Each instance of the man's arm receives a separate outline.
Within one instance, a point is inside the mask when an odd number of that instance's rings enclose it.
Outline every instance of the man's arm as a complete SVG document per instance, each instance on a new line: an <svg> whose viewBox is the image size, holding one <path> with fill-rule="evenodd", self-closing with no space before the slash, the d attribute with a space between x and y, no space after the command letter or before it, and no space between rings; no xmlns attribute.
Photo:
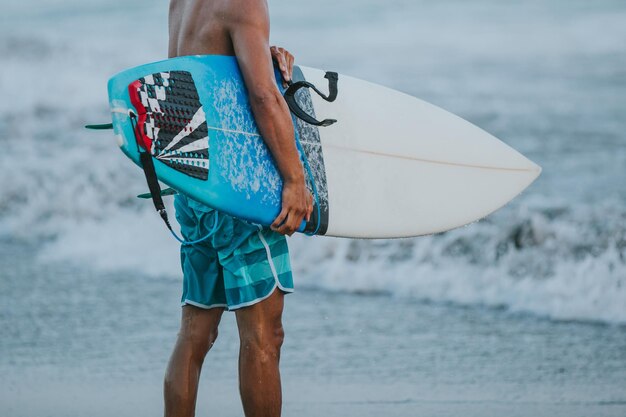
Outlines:
<svg viewBox="0 0 626 417"><path fill-rule="evenodd" d="M293 123L286 103L276 86L269 43L269 16L265 0L233 0L231 5L234 15L231 23L228 29L235 52L248 92L253 113L259 129L276 163L283 180L282 203L282 210L271 226L275 230L281 233L290 235L299 228L303 218L309 219L312 209L312 197L305 185L304 171L295 145Z"/></svg>

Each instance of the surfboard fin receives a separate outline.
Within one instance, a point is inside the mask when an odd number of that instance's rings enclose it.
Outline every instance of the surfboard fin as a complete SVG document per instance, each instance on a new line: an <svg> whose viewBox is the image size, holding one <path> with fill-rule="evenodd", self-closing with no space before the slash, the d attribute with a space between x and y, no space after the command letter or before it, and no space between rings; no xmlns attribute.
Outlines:
<svg viewBox="0 0 626 417"><path fill-rule="evenodd" d="M83 126L87 129L96 130L108 130L113 129L113 124L111 123L107 123L105 124L90 124Z"/></svg>
<svg viewBox="0 0 626 417"><path fill-rule="evenodd" d="M163 196L175 195L178 194L177 190L170 188L166 188L161 191L160 195ZM144 199L151 199L152 197L150 193L147 193L143 194L137 195L137 198Z"/></svg>

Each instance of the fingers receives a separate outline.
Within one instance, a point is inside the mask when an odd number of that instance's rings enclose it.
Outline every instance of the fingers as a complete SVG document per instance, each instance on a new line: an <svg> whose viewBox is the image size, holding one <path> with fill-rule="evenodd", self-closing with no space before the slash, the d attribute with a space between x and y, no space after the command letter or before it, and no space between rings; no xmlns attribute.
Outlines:
<svg viewBox="0 0 626 417"><path fill-rule="evenodd" d="M287 215L286 219L285 219L284 223L277 227L276 228L272 227L272 231L273 230L281 234L291 236L297 229L297 227L294 227L293 224L294 218L298 216L291 215Z"/></svg>
<svg viewBox="0 0 626 417"><path fill-rule="evenodd" d="M270 226L272 230L290 236L300 228L303 219L310 220L312 210L313 198L304 181L287 181L283 183L282 198L282 210Z"/></svg>
<svg viewBox="0 0 626 417"><path fill-rule="evenodd" d="M271 226L270 226L272 230L282 234L290 236L298 230L306 213L306 212L302 210L294 209L288 211L284 209L283 210L272 224ZM284 212L286 214L283 216Z"/></svg>
<svg viewBox="0 0 626 417"><path fill-rule="evenodd" d="M270 49L272 56L276 61L278 65L282 75L284 81L282 86L287 87L289 82L292 78L294 58L292 54L285 49L280 47L272 46Z"/></svg>
<svg viewBox="0 0 626 417"><path fill-rule="evenodd" d="M279 67L280 67L283 80L283 88L287 88L289 84L288 84L291 79L291 78L288 71L288 66L287 61L283 53L280 56Z"/></svg>
<svg viewBox="0 0 626 417"><path fill-rule="evenodd" d="M287 61L284 48L277 47L273 45L270 49L272 56L278 65L284 80L287 81L291 78L288 77L288 68Z"/></svg>
<svg viewBox="0 0 626 417"><path fill-rule="evenodd" d="M272 224L270 226L272 230L278 230L279 228L283 223L287 217L289 213L289 209L283 208Z"/></svg>
<svg viewBox="0 0 626 417"><path fill-rule="evenodd" d="M287 64L285 56L282 54L280 54L278 59L279 67L281 71L283 78L285 81L289 81L290 79L288 75L287 68Z"/></svg>
<svg viewBox="0 0 626 417"><path fill-rule="evenodd" d="M305 211L297 211L295 217L294 215L292 219L289 220L292 220L289 225L290 232L289 235L290 236L297 231L300 227L305 216Z"/></svg>
<svg viewBox="0 0 626 417"><path fill-rule="evenodd" d="M313 197L309 192L309 195L307 207L306 221L309 222L313 211L314 205L313 201Z"/></svg>
<svg viewBox="0 0 626 417"><path fill-rule="evenodd" d="M283 207L282 211L274 221L270 227L273 230L284 235L288 235L291 236L298 228L299 224L294 227L293 224L297 222L296 218L298 217L296 210ZM300 220L302 217L300 215Z"/></svg>
<svg viewBox="0 0 626 417"><path fill-rule="evenodd" d="M293 68L295 59L293 55L287 51L285 51L287 68L288 77L287 80L291 81L291 80L293 76Z"/></svg>
<svg viewBox="0 0 626 417"><path fill-rule="evenodd" d="M276 230L278 233L289 236L293 235L293 233L297 230L299 225L294 227L293 223L293 219L295 216L291 218L288 217L288 221L287 221L281 226L277 229Z"/></svg>

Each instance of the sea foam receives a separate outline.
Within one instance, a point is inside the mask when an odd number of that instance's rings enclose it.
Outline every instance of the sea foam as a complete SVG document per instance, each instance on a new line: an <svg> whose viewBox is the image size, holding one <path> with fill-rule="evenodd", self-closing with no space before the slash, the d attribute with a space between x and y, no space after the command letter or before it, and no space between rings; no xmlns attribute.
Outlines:
<svg viewBox="0 0 626 417"><path fill-rule="evenodd" d="M568 9L567 16L550 2L525 2L503 5L492 2L466 3L359 2L359 13L352 13L353 4L332 2L340 11L328 17L326 0L312 4L273 3L273 41L292 49L300 63L361 77L419 96L469 119L497 136L543 166L542 177L511 204L482 221L441 235L389 241L370 241L297 236L290 240L296 287L365 294L380 293L422 301L486 306L558 319L626 323L626 191L623 185L626 163L625 135L626 86L623 80L626 7ZM44 7L33 1L23 1L5 10L0 31L1 89L6 100L0 100L0 239L36 243L43 272L48 262L74 262L88 268L180 279L177 245L164 228L149 201L139 200L134 196L147 190L141 172L118 151L111 133L84 131L83 124L108 121L106 79L121 69L164 58L167 49L166 8L154 8L151 3L53 2ZM292 15L308 16L295 24Z"/></svg>

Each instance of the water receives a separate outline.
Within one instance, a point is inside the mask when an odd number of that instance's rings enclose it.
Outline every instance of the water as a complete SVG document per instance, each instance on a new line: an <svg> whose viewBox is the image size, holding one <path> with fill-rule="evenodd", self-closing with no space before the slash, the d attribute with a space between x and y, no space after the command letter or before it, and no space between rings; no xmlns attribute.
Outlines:
<svg viewBox="0 0 626 417"><path fill-rule="evenodd" d="M501 310L423 303L382 295L356 295L303 290L287 298L285 325L287 337L282 358L282 370L285 393L285 415L459 415L482 416L489 415L622 415L626 410L626 328L614 326L540 320L526 314L512 314ZM0 409L10 416L151 415L160 413L161 376L176 334L179 309L177 304L180 282L174 278L91 272L65 264L51 265L43 275L39 267L20 258L33 247L16 247L3 241L0 267L9 273L0 300L5 307L0 318L3 336L0 340L0 369L1 376ZM237 399L237 362L238 342L233 315L227 313L222 322L220 336L205 365L201 383L198 416L213 412L228 416L242 415Z"/></svg>
<svg viewBox="0 0 626 417"><path fill-rule="evenodd" d="M458 114L504 140L544 168L541 178L513 202L485 220L446 234L415 239L379 241L295 237L291 241L298 294L288 297L287 332L283 369L286 381L286 410L293 414L413 415L417 409L433 415L626 415L626 188L623 184L626 171L626 47L626 4L620 1L415 1L286 2L272 1L272 41L292 50L300 63L357 76L410 93ZM106 80L117 70L163 58L167 46L166 7L156 8L151 2L28 0L4 5L0 23L0 90L6 99L0 101L0 272L0 409L12 415L84 415L92 403L111 413L159 411L160 378L176 330L180 284L177 248L148 203L133 197L147 190L141 174L116 148L109 133L85 132L82 125L107 120ZM203 385L224 394L200 399L200 407L224 409L224 415L236 415L236 339L232 318L227 318ZM114 404L99 397L98 392L122 398Z"/></svg>

